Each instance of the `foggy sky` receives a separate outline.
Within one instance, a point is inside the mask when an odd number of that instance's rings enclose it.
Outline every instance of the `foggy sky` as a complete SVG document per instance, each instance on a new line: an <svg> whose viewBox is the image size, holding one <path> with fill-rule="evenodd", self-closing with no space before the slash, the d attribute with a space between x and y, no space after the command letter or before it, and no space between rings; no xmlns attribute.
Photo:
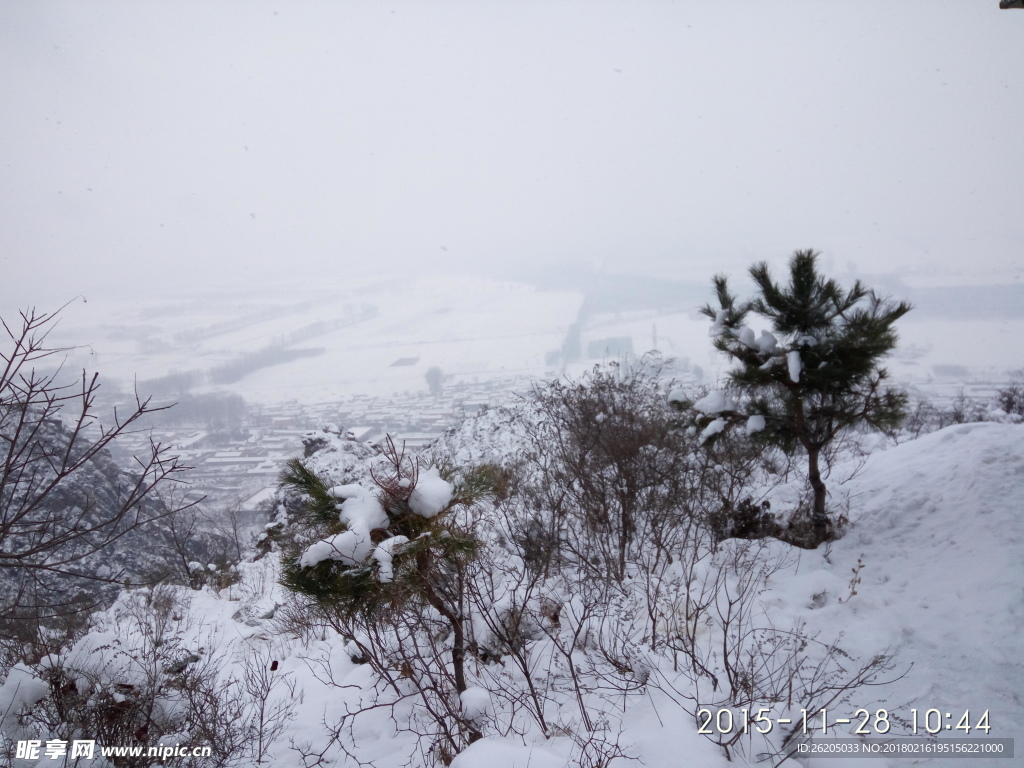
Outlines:
<svg viewBox="0 0 1024 768"><path fill-rule="evenodd" d="M716 268L742 268L755 258L782 261L794 248L817 247L843 267L852 261L861 272L977 271L1014 281L1024 269L1023 11L999 11L997 0L829 3L565 2L3 2L0 18L0 305L111 290L154 295L195 282L341 281L350 272L402 273L439 270L523 272L563 264L707 279Z"/></svg>

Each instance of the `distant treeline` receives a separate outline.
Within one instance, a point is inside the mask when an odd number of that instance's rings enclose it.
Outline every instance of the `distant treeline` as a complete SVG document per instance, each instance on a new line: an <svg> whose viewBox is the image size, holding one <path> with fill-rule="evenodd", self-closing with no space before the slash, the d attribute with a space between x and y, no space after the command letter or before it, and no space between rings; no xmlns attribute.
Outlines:
<svg viewBox="0 0 1024 768"><path fill-rule="evenodd" d="M286 363L299 358L316 356L325 352L324 348L310 348L290 349L278 344L273 344L251 353L247 353L204 371L200 369L192 369L185 371L176 371L158 378L140 381L138 387L139 393L159 397L186 395L193 387L207 384L216 384L221 385L235 383L256 370L278 364Z"/></svg>
<svg viewBox="0 0 1024 768"><path fill-rule="evenodd" d="M244 423L247 412L247 404L241 396L233 393L210 393L193 395L189 394L180 397L173 407L152 414L153 420L162 425L200 427L214 431L236 430Z"/></svg>
<svg viewBox="0 0 1024 768"><path fill-rule="evenodd" d="M191 343L245 328L252 325L307 310L312 306L312 302L300 302L288 305L267 308L198 328L186 330L175 334L174 340L179 343Z"/></svg>
<svg viewBox="0 0 1024 768"><path fill-rule="evenodd" d="M195 387L207 384L231 384L262 368L289 362L299 358L316 356L324 352L323 348L290 349L293 345L376 316L379 312L376 305L363 303L357 310L353 305L346 309L352 314L331 320L319 320L274 338L271 344L254 352L247 353L209 369L191 369L184 371L175 371L164 376L139 382L139 392L159 397L184 395ZM240 328L253 323L308 308L311 302L269 309L201 328L176 334L175 339L178 343L197 341L204 338Z"/></svg>
<svg viewBox="0 0 1024 768"><path fill-rule="evenodd" d="M191 369L186 371L175 371L162 377L140 381L137 388L140 394L147 396L163 397L181 395L188 392L192 387L201 385L205 383L206 375L201 369Z"/></svg>
<svg viewBox="0 0 1024 768"><path fill-rule="evenodd" d="M276 346L287 346L355 324L363 320L376 316L378 312L376 305L368 304L363 304L358 313L354 313L350 316L329 320L319 320L282 335L275 338Z"/></svg>
<svg viewBox="0 0 1024 768"><path fill-rule="evenodd" d="M289 349L278 345L272 345L251 353L247 353L236 359L212 368L208 371L208 379L211 384L230 384L238 381L247 375L259 369L270 366L289 362L298 358L316 356L324 353L324 348Z"/></svg>

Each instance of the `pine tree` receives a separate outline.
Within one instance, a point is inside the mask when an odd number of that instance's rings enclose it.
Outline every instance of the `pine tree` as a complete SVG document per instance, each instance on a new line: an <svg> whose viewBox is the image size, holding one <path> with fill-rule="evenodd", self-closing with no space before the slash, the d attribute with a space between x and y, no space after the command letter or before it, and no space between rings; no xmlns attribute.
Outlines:
<svg viewBox="0 0 1024 768"><path fill-rule="evenodd" d="M351 485L343 486L358 508L349 514L327 479L310 470L298 459L292 460L281 477L282 485L301 494L300 525L283 537L287 546L281 583L288 589L307 597L311 608L344 636L359 640L361 657L394 686L397 674L411 681L439 728L439 740L452 755L482 736L478 726L462 712L460 695L466 692L470 642L465 593L467 573L481 546L464 514L479 499L493 493L494 477L488 468L465 471L457 485L443 479L437 466L422 473L419 460L406 454L388 436L382 459L370 473L377 489L362 497ZM450 666L438 664L441 638L450 658ZM374 644L370 637L389 639ZM432 486L425 497L416 494ZM308 546L313 536L321 541Z"/></svg>
<svg viewBox="0 0 1024 768"><path fill-rule="evenodd" d="M814 250L796 251L789 262L789 286L775 283L764 261L749 269L757 290L751 302L737 303L723 274L712 279L720 307L704 306L701 312L713 320L714 345L737 364L729 373L728 394L696 403L692 407L715 419L704 429L709 438L724 428L743 423L752 438L790 453L801 451L806 454L808 478L813 494L809 533L791 535L792 542L812 548L834 537L835 532L826 509L826 488L821 472L822 453L844 432L861 425L885 432L897 428L905 416L906 393L887 386L887 372L878 363L898 343L894 323L910 309L910 304L881 298L857 280L849 291L818 273ZM769 321L773 330L756 334L746 323L751 312Z"/></svg>

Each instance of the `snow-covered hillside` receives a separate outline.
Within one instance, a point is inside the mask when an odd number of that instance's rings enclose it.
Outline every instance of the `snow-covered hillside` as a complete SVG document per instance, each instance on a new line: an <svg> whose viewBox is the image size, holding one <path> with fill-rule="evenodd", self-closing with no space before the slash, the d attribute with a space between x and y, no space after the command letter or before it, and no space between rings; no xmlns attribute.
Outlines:
<svg viewBox="0 0 1024 768"><path fill-rule="evenodd" d="M922 735L926 710L939 710L943 737L965 735L954 728L967 710L973 727L987 709L991 737L1024 737L1024 640L1024 517L1024 425L981 423L955 426L895 447L879 447L853 479L834 491L849 498L851 526L843 539L821 550L796 552L775 542L761 556L788 556L788 565L772 574L758 600L767 618L778 627L804 625L806 633L861 659L895 650L892 669L877 678L892 684L859 689L849 700L834 703L829 718L854 717L857 709L889 711L893 734L907 732L900 724L916 709ZM241 582L220 591L180 592L188 604L179 646L224 664L222 674L244 677L246 665L274 660L277 681L267 700L285 703L291 718L267 751L265 765L281 766L357 764L331 744L328 728L359 703L375 683L368 664L355 664L348 641L326 631L300 638L281 633L276 621L294 597L278 585L279 558L273 553L240 566ZM699 734L693 718L654 685L618 698L621 720L616 737L623 753L642 762L618 758L612 765L717 767L730 765L721 749ZM577 763L578 743L557 734L546 740L529 731L524 737L487 735L455 758L455 768L549 768ZM346 743L356 743L359 759L380 768L399 768L419 759L415 739L395 726L416 704L369 712L356 719L343 734ZM513 447L496 411L467 422L449 441L462 461L498 460ZM333 438L312 460L316 469L338 483L368 480L352 453L366 450ZM491 700L479 687L462 696L465 709L486 712ZM849 759L814 757L801 763L816 768L848 766ZM759 742L752 740L732 758L757 764ZM109 654L112 613L96 625ZM904 759L877 759L878 768L933 763ZM1009 766L1014 759L971 759L970 766ZM67 655L77 657L104 644L84 642ZM21 702L7 684L0 692L5 703ZM831 730L829 736L844 736L857 722ZM17 735L12 721L4 723L9 736ZM34 761L15 761L18 768L36 765ZM8 679L23 682L26 669ZM57 764L44 758L38 766Z"/></svg>
<svg viewBox="0 0 1024 768"><path fill-rule="evenodd" d="M1016 737L1018 749L1024 747L1024 583L1024 426L975 422L951 427L871 456L862 474L850 483L854 527L848 536L834 546L830 571L844 578L859 557L863 557L862 581L841 617L848 638L880 636L901 646L900 659L915 666L885 695L893 706L941 709L943 731L969 709L973 722L985 709L990 712L993 737ZM991 765L1009 765L1014 761L996 761Z"/></svg>

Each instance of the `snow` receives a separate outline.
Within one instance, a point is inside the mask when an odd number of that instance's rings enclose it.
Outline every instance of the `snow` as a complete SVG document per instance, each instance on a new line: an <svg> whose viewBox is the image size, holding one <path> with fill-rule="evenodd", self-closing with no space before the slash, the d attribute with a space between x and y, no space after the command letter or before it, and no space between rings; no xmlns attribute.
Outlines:
<svg viewBox="0 0 1024 768"><path fill-rule="evenodd" d="M409 505L413 512L426 518L432 518L448 506L453 496L454 490L453 485L440 477L439 470L435 467L431 467L426 470L420 472L416 487L409 498Z"/></svg>
<svg viewBox="0 0 1024 768"><path fill-rule="evenodd" d="M260 504L272 500L276 493L276 486L268 486L253 494L242 502L241 509L254 511L258 510Z"/></svg>
<svg viewBox="0 0 1024 768"><path fill-rule="evenodd" d="M487 690L479 687L469 687L460 694L460 698L463 715L471 720L476 719L492 712L492 706L490 694Z"/></svg>
<svg viewBox="0 0 1024 768"><path fill-rule="evenodd" d="M837 478L850 475L857 462L834 465L829 484L832 504L848 505L851 524L846 536L827 549L796 552L776 542L770 549L793 555L793 565L772 574L760 608L780 628L802 623L826 643L840 636L839 646L857 657L898 650L892 685L862 690L848 701L834 705L836 717L851 716L856 708L886 708L907 718L911 708L971 713L972 721L989 709L993 736L1024 739L1024 587L1024 522L1019 501L1024 495L1024 425L982 423L955 426L897 446L878 446L853 478L841 486ZM368 665L351 661L371 641L318 634L304 640L276 635L272 619L259 619L270 607L293 598L278 585L277 553L241 565L242 582L222 591L192 591L188 615L205 621L205 634L195 631L186 647L217 647L206 635L251 655L253 647L273 647L282 674L297 685L291 704L295 716L265 762L266 768L289 768L296 763L290 743L308 744L320 750L329 746L325 727L359 705L377 682ZM771 764L733 754L731 762L707 739L697 734L693 720L663 692L654 689L622 699L622 745L645 766L696 765L713 768ZM545 740L535 734L505 738L489 733L453 759L453 768L563 768L574 763L572 740L559 736ZM381 768L418 765L415 738L399 731L387 712L372 712L353 721L361 759ZM118 609L111 609L90 635L61 656L60 663L108 669L105 679L131 681L132 669L118 661ZM515 454L515 444L498 428L499 417L491 412L461 428L460 456L481 461ZM377 563L381 580L390 578L391 558L407 541L395 536L378 544L356 539L326 540L312 545L327 559L348 551L350 560ZM0 687L0 713L5 734L14 733L13 711L46 690L32 669L18 664ZM484 721L502 704L480 679L459 698L466 716ZM421 473L417 490L426 489L425 509L439 511L450 502L453 490L434 467ZM816 757L799 764L805 768L841 768L851 761ZM1013 760L971 759L975 768L1006 768ZM873 768L898 768L909 761L878 758ZM344 501L366 500L370 493L355 485ZM337 766L350 763L335 749L328 755ZM226 656L225 671L239 670L241 662ZM860 582L853 591L853 570L859 568ZM337 685L326 684L325 669ZM951 761L932 761L937 768Z"/></svg>
<svg viewBox="0 0 1024 768"><path fill-rule="evenodd" d="M681 388L676 388L671 390L667 398L669 403L677 402L684 403L688 401L689 397L687 392Z"/></svg>
<svg viewBox="0 0 1024 768"><path fill-rule="evenodd" d="M351 529L359 528L368 531L378 528L385 528L388 524L388 517L375 492L357 486L351 486L356 489L340 506L339 519Z"/></svg>
<svg viewBox="0 0 1024 768"><path fill-rule="evenodd" d="M398 535L385 540L378 544L373 553L373 557L379 564L378 579L381 583L390 583L393 579L393 556L401 550L402 545L407 544L409 540L406 536Z"/></svg>
<svg viewBox="0 0 1024 768"><path fill-rule="evenodd" d="M34 705L46 695L49 689L48 685L34 674L33 670L22 663L14 665L8 673L6 679L0 689L0 731L5 736L12 739L18 738L19 732L18 714L22 707Z"/></svg>
<svg viewBox="0 0 1024 768"><path fill-rule="evenodd" d="M694 409L708 415L713 415L728 410L734 410L736 406L735 402L727 396L725 392L721 390L712 390L709 394L702 398L692 405Z"/></svg>
<svg viewBox="0 0 1024 768"><path fill-rule="evenodd" d="M1019 500L1024 492L1024 428L1017 425L979 423L954 426L869 457L862 474L850 484L851 498L860 499L856 526L842 543L841 568L863 553L863 580L856 597L859 621L889 634L901 647L901 656L915 665L898 687L899 694L918 697L921 706L991 711L994 736L1024 736L1024 657L1024 610L1024 523Z"/></svg>
<svg viewBox="0 0 1024 768"><path fill-rule="evenodd" d="M353 566L362 564L373 549L368 529L363 525L355 525L348 530L319 541L308 547L299 560L300 566L304 568L312 567L325 560L335 560L347 565Z"/></svg>
<svg viewBox="0 0 1024 768"><path fill-rule="evenodd" d="M852 524L846 536L826 550L800 552L796 567L773 575L764 604L775 622L802 621L827 640L842 635L841 646L856 655L898 650L893 677L907 674L889 687L862 692L847 704L853 709L875 705L908 716L910 708L972 713L972 720L989 709L993 727L990 736L1024 738L1024 652L1024 521L1018 500L1024 496L1024 426L981 423L955 426L885 450L876 449L856 476L845 485L829 484L834 503L849 499ZM627 713L628 732L636 753L648 765L672 765L685 753L694 764L716 768L731 766L706 740L689 740L694 726L655 696L652 703L637 702ZM528 749L506 741L507 752L482 742L463 753L466 760L479 748L484 759L465 764L509 765ZM805 763L806 768L842 768L848 761L816 758ZM1012 760L972 760L970 765L1005 768ZM851 582L860 557L863 562L855 595L851 595ZM896 768L907 761L878 759L873 766ZM833 469L834 479L852 472L855 463Z"/></svg>
<svg viewBox="0 0 1024 768"><path fill-rule="evenodd" d="M122 650L135 639L130 631L123 633L100 629L90 633L81 639L54 664L70 670L81 692L85 693L92 687L94 679L113 680L126 685L139 686L144 685L147 671ZM116 604L111 611L117 612L123 606Z"/></svg>
<svg viewBox="0 0 1024 768"><path fill-rule="evenodd" d="M344 484L335 486L329 489L329 494L335 498L348 499L364 496L366 492L364 488L358 484Z"/></svg>
<svg viewBox="0 0 1024 768"><path fill-rule="evenodd" d="M777 339L772 333L766 330L762 330L760 336L756 342L756 346L759 352L768 355L775 355L778 351Z"/></svg>
<svg viewBox="0 0 1024 768"><path fill-rule="evenodd" d="M842 633L845 648L861 653L880 648L898 649L896 674L907 674L885 689L885 705L891 711L936 708L959 715L970 709L972 721L987 709L993 719L991 737L1024 737L1024 662L1021 655L1024 648L1024 522L1018 502L1024 492L1024 426L978 423L954 426L886 450L876 450L853 479L843 487L829 486L835 500L849 499L852 526L844 538L833 544L830 555L820 551L802 553L798 572L773 579L770 607L777 620L788 613L808 622L809 628ZM971 765L995 767L1009 764L1005 759L971 760ZM859 559L863 564L854 596L851 583ZM833 762L812 760L811 767L833 766Z"/></svg>
<svg viewBox="0 0 1024 768"><path fill-rule="evenodd" d="M747 435L750 435L765 429L766 423L764 415L752 415L747 419L745 430Z"/></svg>
<svg viewBox="0 0 1024 768"><path fill-rule="evenodd" d="M506 739L487 738L476 742L457 756L451 763L451 768L566 768L567 762L565 757L541 746L525 746Z"/></svg>
<svg viewBox="0 0 1024 768"><path fill-rule="evenodd" d="M739 329L738 338L740 342L749 348L754 349L758 349L757 339L756 338L753 329L746 326L744 326Z"/></svg>
<svg viewBox="0 0 1024 768"><path fill-rule="evenodd" d="M702 443L714 435L720 433L725 429L727 424L725 420L719 417L707 425L701 433L700 438L699 438Z"/></svg>
<svg viewBox="0 0 1024 768"><path fill-rule="evenodd" d="M726 332L726 328L724 324L728 317L728 310L720 309L716 311L716 318L709 330L709 336L716 337Z"/></svg>
<svg viewBox="0 0 1024 768"><path fill-rule="evenodd" d="M799 351L797 350L790 350L786 356L790 380L794 383L799 383L802 368L802 364Z"/></svg>

